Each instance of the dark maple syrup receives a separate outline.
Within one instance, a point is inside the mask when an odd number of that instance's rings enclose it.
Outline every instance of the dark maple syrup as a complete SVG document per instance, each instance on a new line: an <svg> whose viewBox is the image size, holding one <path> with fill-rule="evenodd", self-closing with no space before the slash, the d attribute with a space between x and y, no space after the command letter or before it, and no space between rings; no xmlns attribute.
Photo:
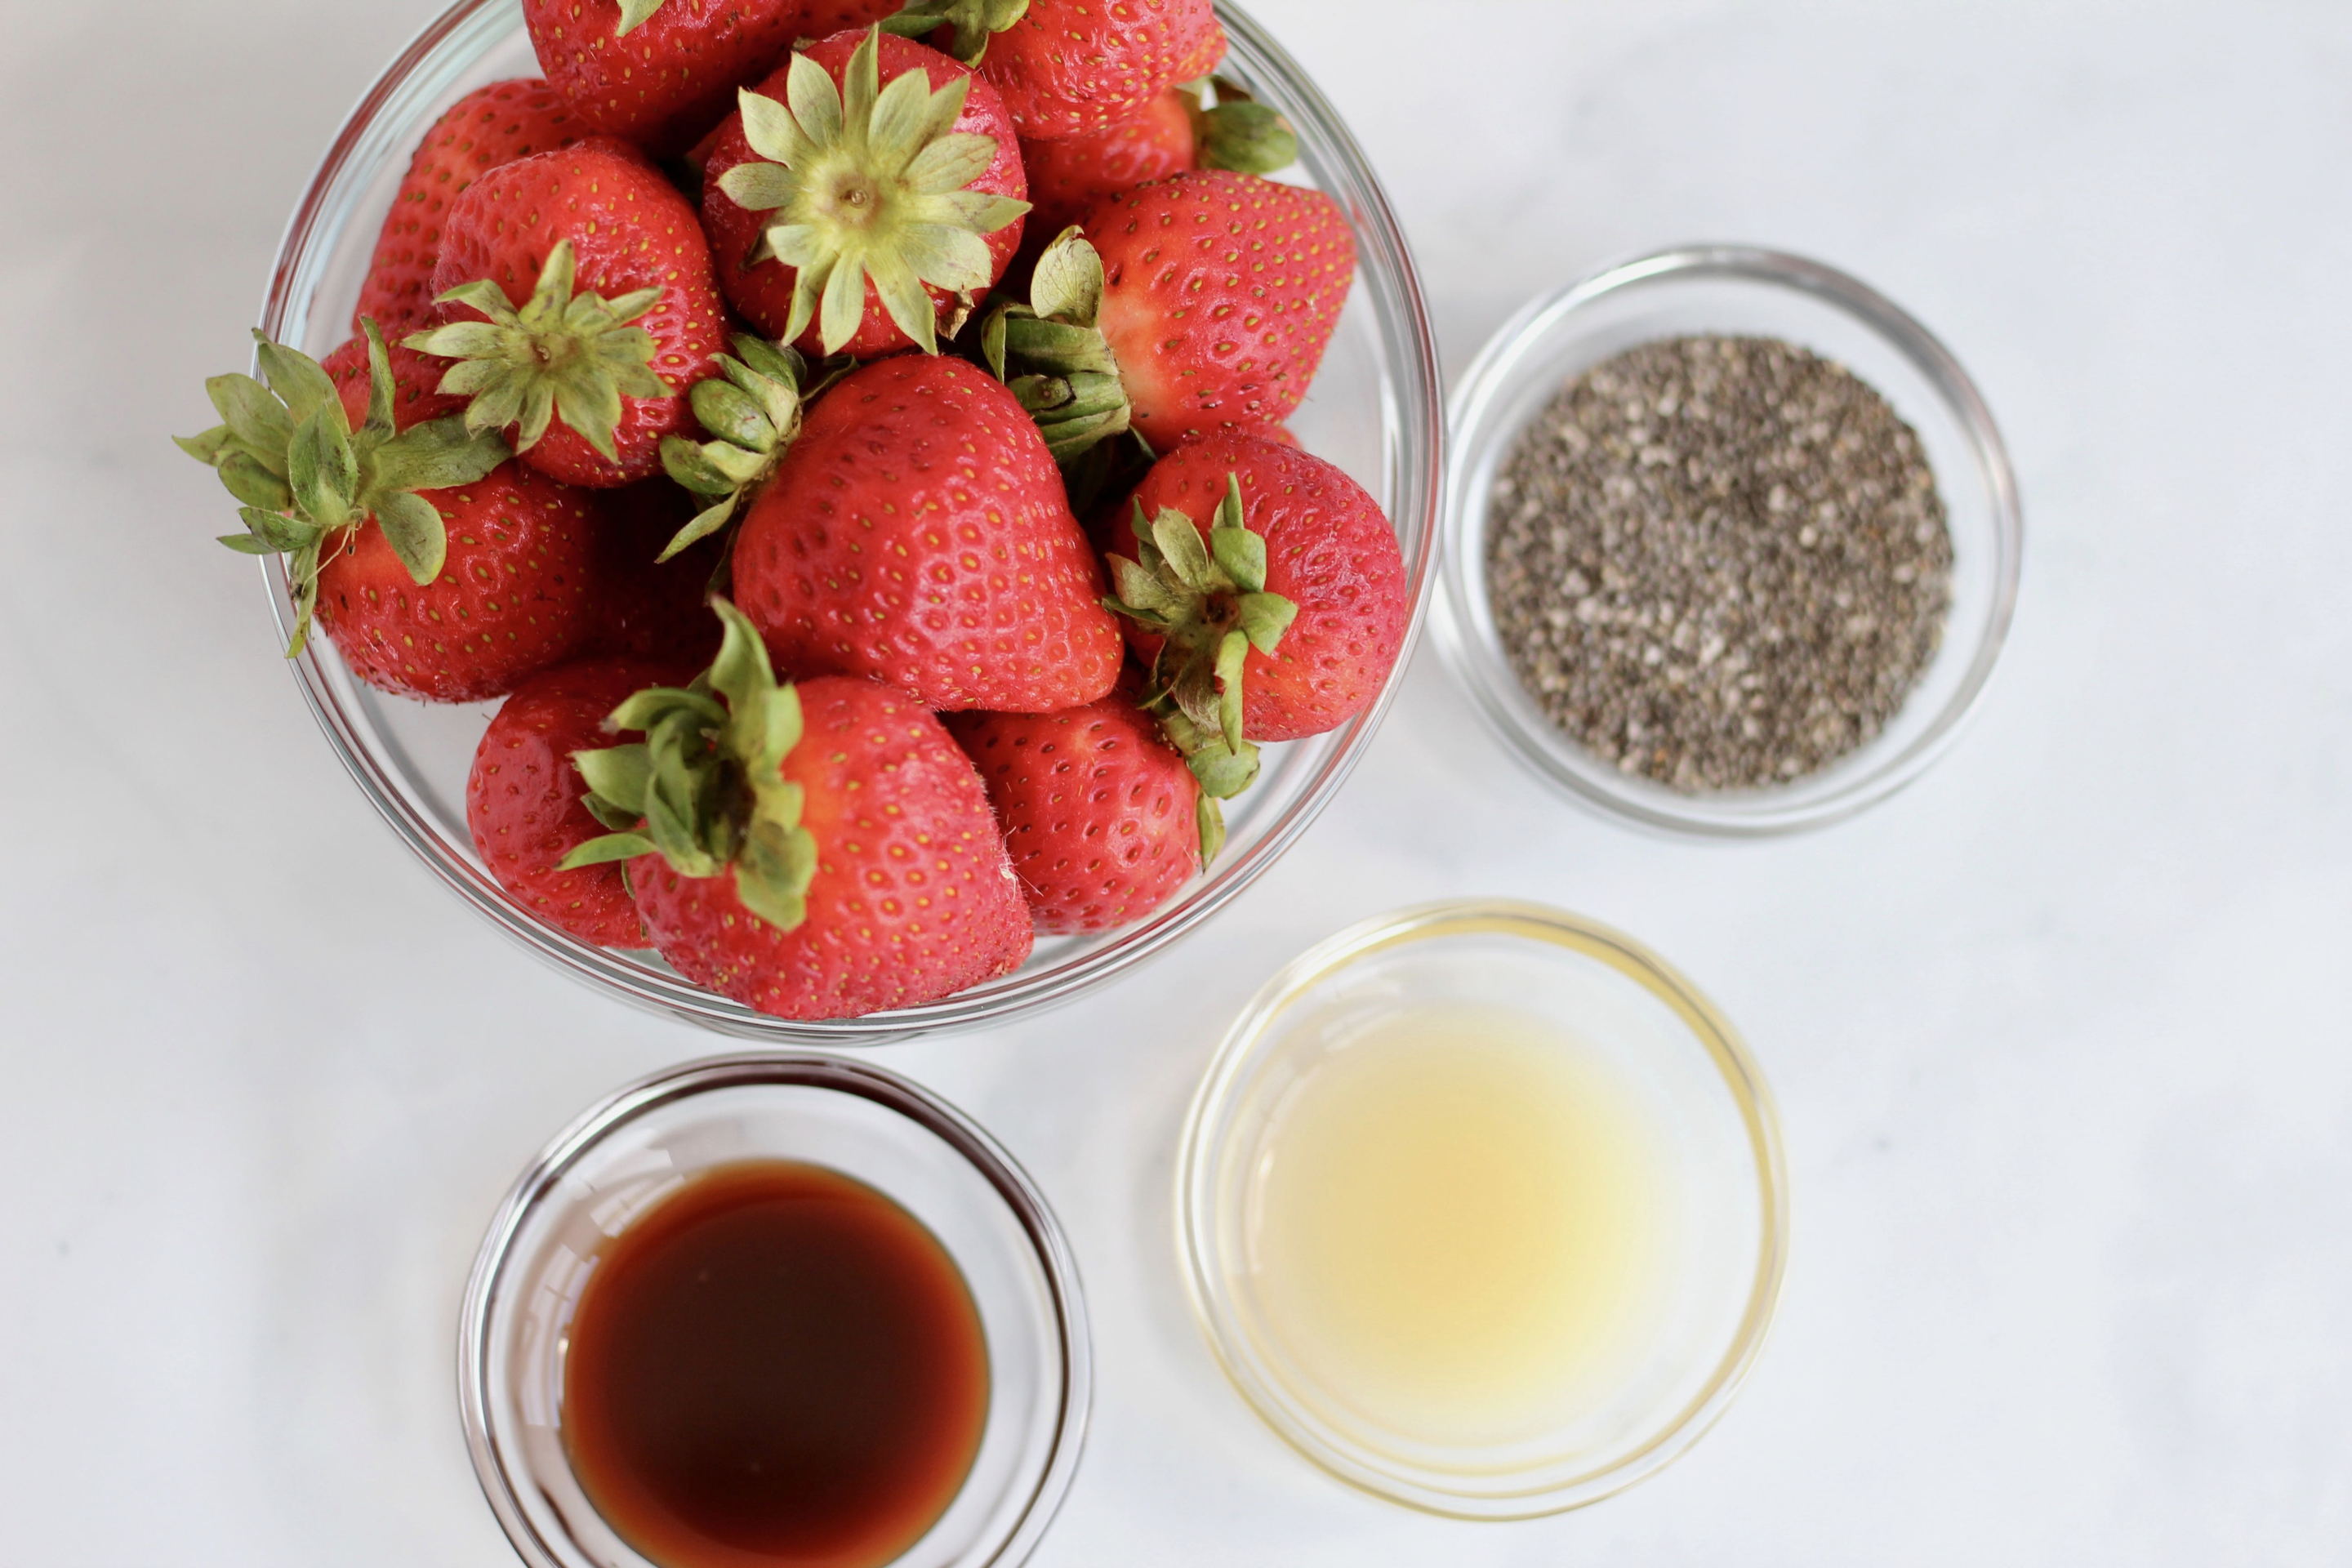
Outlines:
<svg viewBox="0 0 2352 1568"><path fill-rule="evenodd" d="M564 1367L563 1436L573 1470L600 1514L637 1552L665 1568L877 1568L903 1553L939 1519L961 1487L980 1443L990 1395L982 1322L963 1277L939 1240L913 1215L873 1188L834 1171L794 1162L752 1162L714 1168L693 1178L603 1247L575 1310Z"/></svg>

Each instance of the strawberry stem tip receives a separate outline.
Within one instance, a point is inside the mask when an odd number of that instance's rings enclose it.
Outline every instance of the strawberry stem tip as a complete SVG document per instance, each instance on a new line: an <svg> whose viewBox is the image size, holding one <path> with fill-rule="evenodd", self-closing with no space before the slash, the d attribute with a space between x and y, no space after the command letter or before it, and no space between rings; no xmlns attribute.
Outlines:
<svg viewBox="0 0 2352 1568"><path fill-rule="evenodd" d="M1162 639L1143 701L1211 799L1231 798L1248 787L1259 773L1259 751L1244 735L1244 669L1248 652L1274 653L1298 610L1292 599L1265 591L1265 540L1245 525L1238 478L1231 474L1206 538L1191 517L1171 507L1147 521L1139 500L1132 523L1139 557L1110 556L1117 593L1104 604ZM1213 854L1203 817L1204 858Z"/></svg>
<svg viewBox="0 0 2352 1568"><path fill-rule="evenodd" d="M479 433L516 426L515 450L527 451L539 441L556 415L609 462L618 462L614 432L623 414L622 397L663 398L672 390L650 366L657 346L648 331L631 324L659 301L660 288L645 288L611 300L574 288L576 260L572 243L565 238L551 250L531 294L519 311L491 279L476 279L442 293L436 302L463 304L488 319L455 321L413 334L404 341L406 347L457 361L438 384L440 393L470 398L464 417L467 429Z"/></svg>
<svg viewBox="0 0 2352 1568"><path fill-rule="evenodd" d="M1106 279L1099 255L1075 225L1059 234L1040 256L1034 271L1029 304L1006 300L994 307L982 323L980 348L988 368L1013 391L1038 426L1057 464L1066 467L1095 445L1129 428L1131 405L1108 343L1097 325Z"/></svg>
<svg viewBox="0 0 2352 1568"><path fill-rule="evenodd" d="M803 788L782 777L781 765L802 738L803 714L796 688L777 682L762 641L745 616L721 597L712 601L724 626L721 647L711 668L684 689L652 688L631 696L606 721L607 730L643 731L644 741L572 754L590 789L582 801L597 820L617 830L581 844L557 868L570 869L657 853L680 875L706 879L731 870L738 897L753 913L786 932L802 924L818 856L814 837L801 825Z"/></svg>
<svg viewBox="0 0 2352 1568"><path fill-rule="evenodd" d="M337 387L319 363L256 331L257 360L268 384L235 373L209 379L205 390L224 423L194 437L173 437L183 451L214 468L238 507L247 532L220 536L220 542L245 554L285 554L298 613L286 657L297 657L306 645L316 604L321 558L337 540L373 519L413 581L424 586L440 576L447 542L443 518L433 503L415 492L472 483L512 455L497 435L468 431L456 416L394 430L395 389L384 340L374 320L362 323L368 342L369 395L363 424L352 429Z"/></svg>
<svg viewBox="0 0 2352 1568"><path fill-rule="evenodd" d="M990 37L1011 27L1025 15L1030 0L910 0L898 13L879 22L882 30L919 41L928 41L940 26L951 26L955 31L946 52L968 67L976 66L983 56Z"/></svg>
<svg viewBox="0 0 2352 1568"><path fill-rule="evenodd" d="M853 366L847 360L827 361L813 370L796 351L742 333L733 339L734 354L716 356L720 374L696 384L689 395L690 405L712 439L699 444L677 436L665 437L661 450L665 468L673 481L710 502L671 539L656 560L663 563L726 525L769 476L797 433L803 405Z"/></svg>
<svg viewBox="0 0 2352 1568"><path fill-rule="evenodd" d="M926 353L937 353L937 310L925 285L971 298L990 286L992 262L984 237L1008 226L1029 209L1024 201L966 188L987 173L998 152L995 137L953 131L971 81L966 75L934 92L924 69L909 69L880 87L877 26L852 54L841 85L805 54L793 56L787 80L788 105L743 89L739 95L745 136L758 158L727 170L719 182L726 195L744 209L773 215L752 259L774 258L796 271L785 341L798 340L814 320L825 354L839 353L859 329L869 284L894 324Z"/></svg>

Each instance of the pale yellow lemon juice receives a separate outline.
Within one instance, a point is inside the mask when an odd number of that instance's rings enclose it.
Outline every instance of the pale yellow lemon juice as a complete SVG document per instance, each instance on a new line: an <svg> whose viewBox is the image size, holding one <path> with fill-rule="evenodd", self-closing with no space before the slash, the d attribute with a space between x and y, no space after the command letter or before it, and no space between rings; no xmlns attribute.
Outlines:
<svg viewBox="0 0 2352 1568"><path fill-rule="evenodd" d="M1276 1433L1339 1479L1413 1508L1465 1519L1525 1519L1598 1501L1674 1461L1722 1414L1756 1356L1777 1297L1786 1247L1786 1195L1770 1097L1746 1050L1714 1005L1654 953L1606 926L1538 904L1479 899L1405 908L1339 931L1277 971L1234 1019L1203 1076L1187 1121L1176 1173L1178 1248L1192 1308L1223 1371Z"/></svg>
<svg viewBox="0 0 2352 1568"><path fill-rule="evenodd" d="M1456 1001L1328 1023L1346 1037L1328 1040L1270 1110L1246 1197L1244 1251L1270 1346L1311 1384L1370 1424L1422 1444L1488 1449L1554 1432L1609 1401L1665 1304L1675 1225L1670 1144L1655 1110L1617 1062L1540 1016Z"/></svg>

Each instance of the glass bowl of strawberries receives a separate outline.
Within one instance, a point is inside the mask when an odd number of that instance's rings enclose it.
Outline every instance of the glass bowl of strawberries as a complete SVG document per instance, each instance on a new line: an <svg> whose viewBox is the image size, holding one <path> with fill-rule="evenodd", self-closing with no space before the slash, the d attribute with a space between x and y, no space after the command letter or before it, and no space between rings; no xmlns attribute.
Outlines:
<svg viewBox="0 0 2352 1568"><path fill-rule="evenodd" d="M555 964L626 1000L747 1038L840 1047L998 1023L1070 998L1175 942L1243 890L1307 830L1365 751L1414 640L1432 585L1444 433L1436 352L1406 243L1353 138L1307 78L1246 15L1207 0L1142 0L1110 16L1073 0L460 0L390 65L334 141L288 228L257 332L257 374L206 384L221 425L180 444L218 471L247 531L223 542L260 560L299 686L356 784L424 863L497 926Z"/></svg>

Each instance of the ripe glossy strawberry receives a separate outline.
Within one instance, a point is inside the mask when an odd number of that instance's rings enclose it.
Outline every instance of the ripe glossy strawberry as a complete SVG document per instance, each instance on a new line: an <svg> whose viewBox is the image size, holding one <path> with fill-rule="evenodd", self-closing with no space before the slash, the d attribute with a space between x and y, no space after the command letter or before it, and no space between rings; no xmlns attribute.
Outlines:
<svg viewBox="0 0 2352 1568"><path fill-rule="evenodd" d="M321 560L317 617L359 679L383 689L434 701L471 701L503 695L530 673L569 657L593 625L590 592L593 498L511 462L468 484L421 493L441 511L447 534L447 560L435 582L418 586L380 528L353 529Z"/></svg>
<svg viewBox="0 0 2352 1568"><path fill-rule="evenodd" d="M528 79L490 83L460 99L428 129L404 177L380 233L352 324L355 332L362 318L373 318L388 335L425 324L432 313L433 277L447 212L457 198L481 174L516 159L569 145L589 130L559 92L543 80Z"/></svg>
<svg viewBox="0 0 2352 1568"><path fill-rule="evenodd" d="M1203 842L1200 788L1184 761L1162 738L1158 725L1122 693L1094 703L1052 714L963 713L947 718L948 729L978 766L1037 930L1055 934L1103 931L1141 919L1182 887L1202 862Z"/></svg>
<svg viewBox="0 0 2352 1568"><path fill-rule="evenodd" d="M795 37L820 39L851 29L864 29L903 10L901 0L807 0L801 14Z"/></svg>
<svg viewBox="0 0 2352 1568"><path fill-rule="evenodd" d="M1310 384L1352 284L1356 258L1351 233L1338 205L1324 194L1239 173L1206 170L1181 174L1113 199L1087 218L1085 234L1100 257L1105 280L1097 323L1116 361L1138 430L1164 451L1189 431L1232 422L1276 422L1293 413Z"/></svg>
<svg viewBox="0 0 2352 1568"><path fill-rule="evenodd" d="M829 676L778 687L751 624L719 600L727 632L718 660L689 693L646 693L615 716L647 740L578 759L597 796L590 805L606 822L643 818L643 826L583 846L574 865L628 858L635 899L652 942L686 978L769 1014L795 1018L841 1017L921 1005L1016 968L1032 946L1030 921L978 774L933 715L872 681Z"/></svg>
<svg viewBox="0 0 2352 1568"><path fill-rule="evenodd" d="M1207 0L1032 0L1020 19L991 39L979 68L1000 89L1023 137L1044 141L1103 129L1137 116L1161 90L1207 74L1223 56L1224 37Z"/></svg>
<svg viewBox="0 0 2352 1568"><path fill-rule="evenodd" d="M1118 470L1098 495L1105 499L1087 508L1081 518L1089 541L1099 554L1134 553L1134 537L1128 526L1133 515L1132 493L1157 458L1157 455L1148 458L1122 456ZM1203 430L1189 431L1179 440L1180 447L1221 434L1238 433L1294 448L1301 444L1287 426L1236 423Z"/></svg>
<svg viewBox="0 0 2352 1568"><path fill-rule="evenodd" d="M1195 166L1196 148L1192 105L1183 93L1171 88L1150 100L1136 115L1108 126L1052 141L1024 139L1022 152L1033 208L1026 231L1034 244L1083 221L1090 210L1110 197Z"/></svg>
<svg viewBox="0 0 2352 1568"><path fill-rule="evenodd" d="M931 353L940 331L953 332L966 310L1002 275L1020 240L1026 187L1014 129L993 89L961 65L927 46L891 35L849 30L809 45L751 91L750 121L740 111L724 126L706 163L702 214L721 285L734 307L764 333L816 355L845 353L863 359L915 346Z"/></svg>
<svg viewBox="0 0 2352 1568"><path fill-rule="evenodd" d="M1138 657L1155 665L1159 685L1182 693L1189 679L1197 696L1214 670L1217 696L1229 694L1231 670L1218 662L1229 632L1244 628L1252 595L1276 595L1292 605L1291 617L1267 638L1253 635L1239 667L1243 732L1252 742L1292 740L1332 729L1371 704L1390 675L1409 624L1412 605L1395 532L1374 500L1339 468L1312 455L1238 431L1204 435L1159 459L1135 493L1118 552L1158 581L1142 582L1127 567L1118 568L1120 599L1141 615L1128 621L1128 637ZM1256 582L1202 581L1255 550L1229 550L1213 534L1231 523L1231 498L1237 486L1240 525L1262 542L1263 568ZM1192 521L1213 557L1205 574L1192 571L1165 547L1163 521L1171 513ZM1197 723L1213 726L1214 710L1197 699L1187 705ZM1137 537L1139 510L1154 538Z"/></svg>
<svg viewBox="0 0 2352 1568"><path fill-rule="evenodd" d="M735 89L763 75L803 33L808 6L803 0L523 0L526 25L546 77L593 128L665 153L680 150L729 110Z"/></svg>
<svg viewBox="0 0 2352 1568"><path fill-rule="evenodd" d="M403 361L412 379L396 386L392 357L374 337L367 378L351 375L345 349L341 385L319 363L263 339L258 351L269 387L240 375L215 377L206 387L226 423L180 445L215 468L241 508L248 533L222 541L248 554L285 553L298 616L291 652L303 647L314 614L359 679L384 689L436 700L472 700L506 693L525 675L567 657L587 630L591 498L512 463L496 436L468 435L456 417L430 417L436 401L415 357Z"/></svg>
<svg viewBox="0 0 2352 1568"><path fill-rule="evenodd" d="M625 489L597 492L599 519L593 574L593 626L583 651L662 660L692 670L707 665L717 651L719 627L707 606L712 580L724 554L721 538L700 540L667 562L657 557L699 510L694 498L666 479L655 479Z"/></svg>
<svg viewBox="0 0 2352 1568"><path fill-rule="evenodd" d="M609 831L582 803L588 789L571 759L572 752L609 747L614 737L602 727L608 715L639 689L684 680L685 673L657 662L622 658L570 662L537 673L523 681L492 719L476 752L467 784L467 819L474 845L495 880L513 898L563 931L596 946L645 946L640 921L618 862L562 870L560 862L579 846Z"/></svg>
<svg viewBox="0 0 2352 1568"><path fill-rule="evenodd" d="M446 297L443 325L408 339L411 345L454 361L442 389L468 397L468 427L506 431L526 464L562 482L604 488L634 482L659 472L662 437L696 428L687 399L692 384L709 376L726 341L723 310L695 211L641 153L607 137L502 164L473 183L450 212L434 281Z"/></svg>
<svg viewBox="0 0 2352 1568"><path fill-rule="evenodd" d="M731 558L734 594L782 668L795 674L855 673L885 681L932 709L1050 711L1095 700L1110 690L1120 664L1119 631L1099 604L1100 574L1043 439L1015 397L987 374L961 360L902 355L859 367L809 407L798 436L741 523Z"/></svg>
<svg viewBox="0 0 2352 1568"><path fill-rule="evenodd" d="M1138 186L1198 167L1269 174L1296 161L1296 136L1278 113L1252 101L1221 81L1219 103L1205 110L1194 87L1172 88L1152 98L1136 116L1106 128L1050 141L1023 140L1022 152L1033 208L1025 232L1028 244L1038 247L1073 224L1081 224L1095 207Z"/></svg>
<svg viewBox="0 0 2352 1568"><path fill-rule="evenodd" d="M594 626L591 594L595 497L555 483L510 460L464 485L419 492L442 514L447 554L437 579L416 585L381 528L356 528L323 554L319 577L319 618L356 675L380 689L436 701L468 701L503 695L526 677L570 656ZM395 429L444 416L451 400L431 389L437 365L427 356L391 348ZM341 371L336 384L347 416L355 426L365 420L370 384L352 367L366 363L366 340L344 343L326 363Z"/></svg>

